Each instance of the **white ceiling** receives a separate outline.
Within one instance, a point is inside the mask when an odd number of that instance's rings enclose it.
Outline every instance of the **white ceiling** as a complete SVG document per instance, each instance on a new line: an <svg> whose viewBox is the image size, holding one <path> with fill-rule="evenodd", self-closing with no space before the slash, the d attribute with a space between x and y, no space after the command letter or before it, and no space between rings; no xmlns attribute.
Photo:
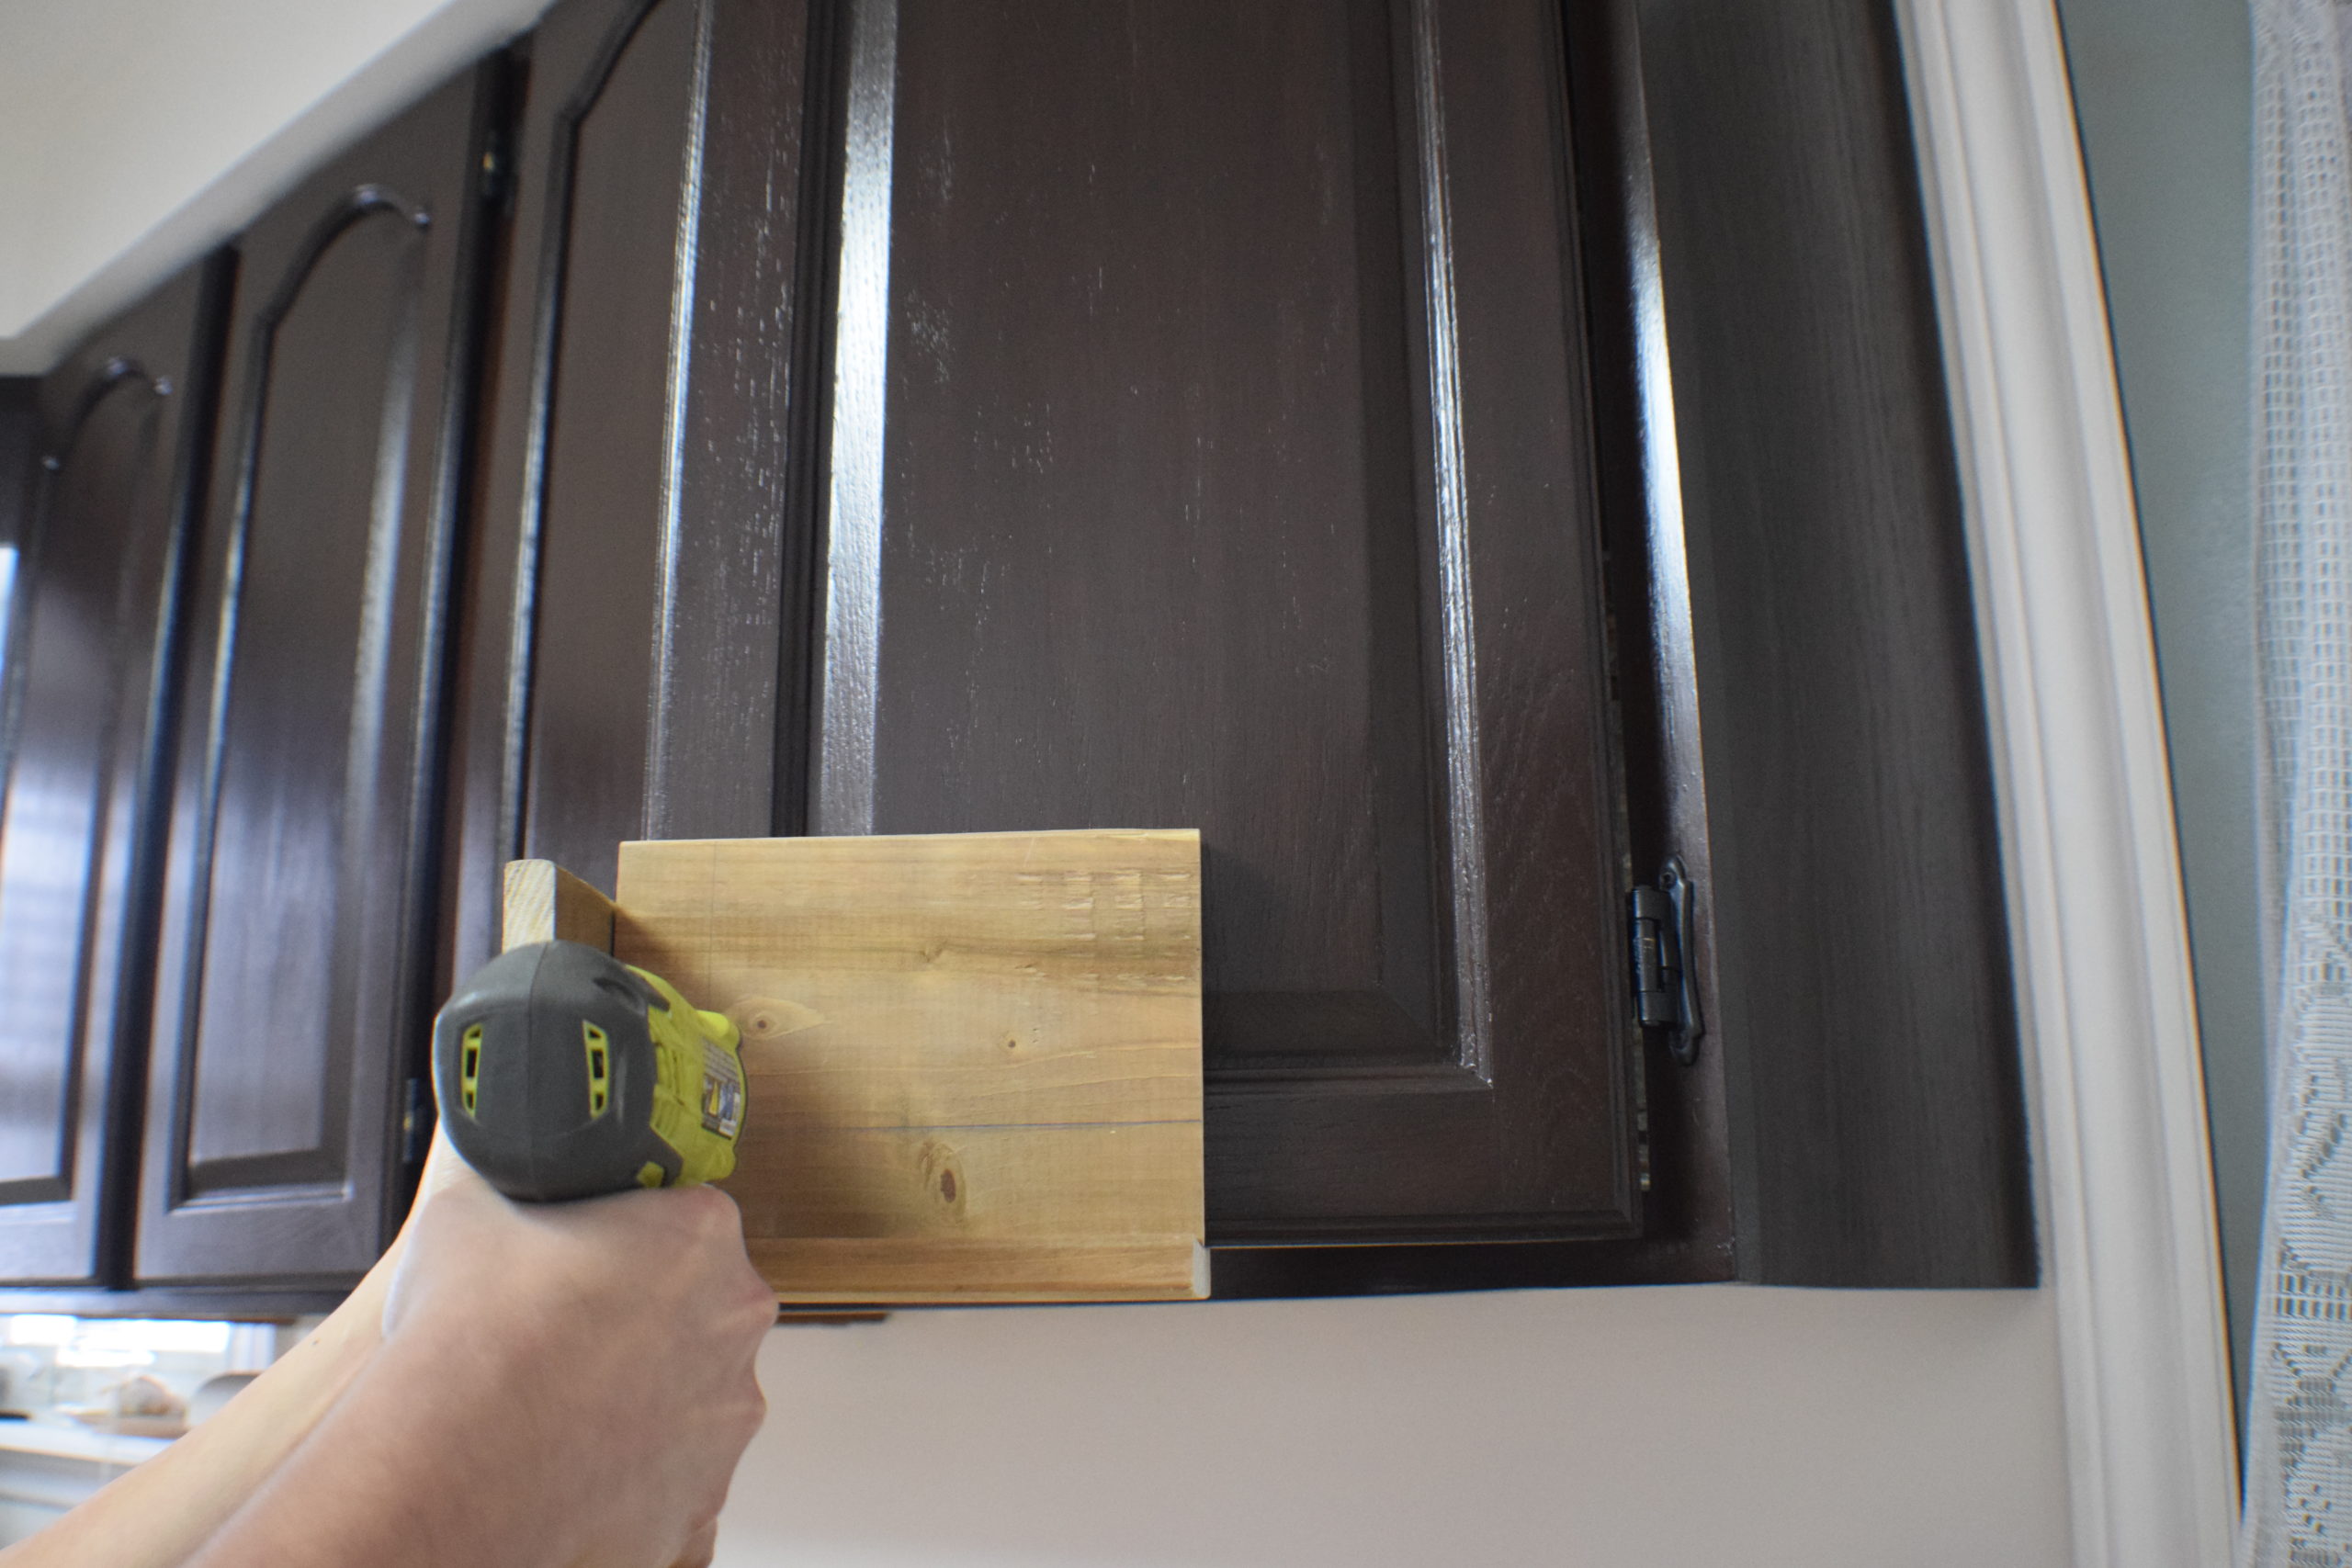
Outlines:
<svg viewBox="0 0 2352 1568"><path fill-rule="evenodd" d="M45 371L85 333L243 224L312 165L481 52L528 26L548 0L0 0L0 375Z"/></svg>

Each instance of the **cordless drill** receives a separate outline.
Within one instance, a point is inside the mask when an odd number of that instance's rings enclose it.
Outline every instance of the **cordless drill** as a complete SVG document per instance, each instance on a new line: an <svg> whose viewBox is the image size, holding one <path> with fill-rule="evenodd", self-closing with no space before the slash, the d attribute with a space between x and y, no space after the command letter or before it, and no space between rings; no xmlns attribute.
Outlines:
<svg viewBox="0 0 2352 1568"><path fill-rule="evenodd" d="M547 1201L715 1180L730 1174L746 1103L739 1030L724 1014L697 1010L663 979L579 942L550 941L510 949L474 973L438 1013L433 1036L434 1073L442 1126L466 1162L510 1199Z"/></svg>

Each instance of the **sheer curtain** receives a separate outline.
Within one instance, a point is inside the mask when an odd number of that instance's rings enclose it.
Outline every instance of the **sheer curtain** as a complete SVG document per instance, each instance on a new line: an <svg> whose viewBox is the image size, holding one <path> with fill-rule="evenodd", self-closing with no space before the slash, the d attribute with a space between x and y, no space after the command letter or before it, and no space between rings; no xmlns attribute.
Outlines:
<svg viewBox="0 0 2352 1568"><path fill-rule="evenodd" d="M2340 0L2252 0L2256 73L2254 456L2259 558L2259 657L2263 689L2266 933L2274 978L2269 1034L2271 1143L2255 1337L2241 1562L2268 1568L2352 1566L2352 127L2346 100L2347 6Z"/></svg>

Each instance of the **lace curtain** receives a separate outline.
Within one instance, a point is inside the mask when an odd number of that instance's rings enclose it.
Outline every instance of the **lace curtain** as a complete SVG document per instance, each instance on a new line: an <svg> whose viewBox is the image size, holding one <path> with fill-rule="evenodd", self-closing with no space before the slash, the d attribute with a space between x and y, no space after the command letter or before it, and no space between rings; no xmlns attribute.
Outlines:
<svg viewBox="0 0 2352 1568"><path fill-rule="evenodd" d="M2254 0L2256 160L2253 437L2259 558L2259 650L2263 695L2266 934L2275 978L2269 1040L2271 1145L2255 1337L2241 1562L2261 1568L2346 1568L2352 1563L2352 118L2346 118L2347 5L2342 0Z"/></svg>

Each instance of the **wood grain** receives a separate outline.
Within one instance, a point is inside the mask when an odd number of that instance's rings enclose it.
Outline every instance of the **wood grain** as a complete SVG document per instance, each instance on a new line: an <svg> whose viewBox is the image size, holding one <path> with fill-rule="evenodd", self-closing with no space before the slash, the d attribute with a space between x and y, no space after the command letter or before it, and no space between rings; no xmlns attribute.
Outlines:
<svg viewBox="0 0 2352 1568"><path fill-rule="evenodd" d="M899 1304L1001 1303L1197 1299L1208 1295L1208 1252L1193 1235L1126 1235L1008 1241L943 1238L925 1241L919 1249L899 1242L843 1238L751 1240L753 1263L771 1280L788 1278L796 1282L788 1300L813 1303L887 1301Z"/></svg>
<svg viewBox="0 0 2352 1568"><path fill-rule="evenodd" d="M1165 1299L1204 1295L1200 857L1197 833L1106 830L903 837L637 842L621 845L612 933L616 955L663 975L700 1005L724 1010L742 1028L752 1104L729 1190L742 1207L754 1258L787 1303ZM534 874L510 883L536 899L552 880Z"/></svg>
<svg viewBox="0 0 2352 1568"><path fill-rule="evenodd" d="M612 902L594 887L551 862L540 859L511 862L505 866L502 950L552 940L572 941L607 952L612 949L614 913Z"/></svg>

